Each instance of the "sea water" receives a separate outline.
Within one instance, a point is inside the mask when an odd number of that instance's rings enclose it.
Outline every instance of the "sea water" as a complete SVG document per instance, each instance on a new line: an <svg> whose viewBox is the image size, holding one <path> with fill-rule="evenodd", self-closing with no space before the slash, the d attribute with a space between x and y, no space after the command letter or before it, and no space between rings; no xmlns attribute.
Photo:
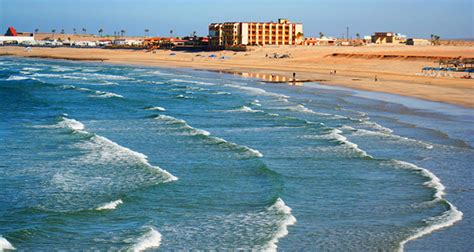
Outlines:
<svg viewBox="0 0 474 252"><path fill-rule="evenodd" d="M26 59L3 57L0 61L0 249L41 250L221 250L394 251L403 250L464 251L473 250L473 197L472 174L474 134L472 110L448 105L395 96L336 88L310 83L302 87L263 83L258 80L202 71Z"/></svg>

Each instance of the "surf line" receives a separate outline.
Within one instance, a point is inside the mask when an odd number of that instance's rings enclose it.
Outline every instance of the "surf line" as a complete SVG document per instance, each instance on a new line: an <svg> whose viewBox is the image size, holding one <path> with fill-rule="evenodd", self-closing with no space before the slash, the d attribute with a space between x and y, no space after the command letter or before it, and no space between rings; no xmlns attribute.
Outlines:
<svg viewBox="0 0 474 252"><path fill-rule="evenodd" d="M200 129L195 128L191 126L184 120L176 118L171 116L165 115L160 115L155 117L155 119L163 123L173 125L177 125L181 129L185 131L184 135L195 136L199 136L208 139L212 143L219 145L225 145L230 148L235 150L239 150L246 153L250 157L255 157L260 158L264 155L259 151L246 146L237 144L215 136L212 136L210 132Z"/></svg>
<svg viewBox="0 0 474 252"><path fill-rule="evenodd" d="M164 183L178 180L178 178L167 171L157 166L151 165L148 161L148 157L141 153L132 150L118 144L105 137L96 134L90 133L84 130L85 128L84 124L76 120L68 118L64 116L61 116L60 120L56 126L56 127L69 129L74 133L76 133L93 136L92 137L93 140L97 140L101 143L107 144L122 152L132 156L142 163L146 166L154 170L159 172L163 175L165 179Z"/></svg>
<svg viewBox="0 0 474 252"><path fill-rule="evenodd" d="M435 193L434 193L433 198L429 203L441 203L447 205L448 210L444 212L438 216L432 217L425 221L428 225L417 229L416 232L407 238L400 242L399 251L403 251L406 243L410 241L415 240L433 232L453 225L459 221L463 219L463 213L456 208L455 206L442 197L446 194L444 193L445 187L437 176L427 169L414 165L414 164L398 160L391 160L402 168L415 171L421 174L421 176L428 178L429 180L422 184L427 187L435 189Z"/></svg>

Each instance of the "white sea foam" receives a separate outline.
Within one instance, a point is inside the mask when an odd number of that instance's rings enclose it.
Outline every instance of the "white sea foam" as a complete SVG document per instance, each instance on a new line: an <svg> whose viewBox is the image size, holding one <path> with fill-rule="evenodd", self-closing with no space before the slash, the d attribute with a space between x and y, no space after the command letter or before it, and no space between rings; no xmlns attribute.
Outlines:
<svg viewBox="0 0 474 252"><path fill-rule="evenodd" d="M166 180L163 182L170 182L175 181L179 179L167 171L157 166L151 165L148 161L148 157L142 153L136 152L130 149L120 145L104 137L98 135L94 135L92 139L95 144L106 147L105 149L109 151L109 153L103 153L101 157L108 158L107 156L111 156L109 158L112 159L119 153L121 153L135 159L149 167L158 171L166 176Z"/></svg>
<svg viewBox="0 0 474 252"><path fill-rule="evenodd" d="M262 106L259 100L255 100L251 102L252 105L261 107Z"/></svg>
<svg viewBox="0 0 474 252"><path fill-rule="evenodd" d="M433 145L422 141L413 139L406 137L401 136L391 133L387 131L373 131L362 129L354 129L353 135L362 136L377 136L387 138L389 138L397 141L401 141L418 145L423 147L427 149L432 149Z"/></svg>
<svg viewBox="0 0 474 252"><path fill-rule="evenodd" d="M149 227L148 231L138 239L136 243L131 248L132 251L143 251L147 249L154 248L158 248L161 244L162 235L155 229L153 227Z"/></svg>
<svg viewBox="0 0 474 252"><path fill-rule="evenodd" d="M73 73L74 76L84 77L96 79L101 80L132 80L134 79L129 77L117 75L104 74L94 73Z"/></svg>
<svg viewBox="0 0 474 252"><path fill-rule="evenodd" d="M232 94L228 92L218 91L216 92L214 92L210 94L221 95L230 95Z"/></svg>
<svg viewBox="0 0 474 252"><path fill-rule="evenodd" d="M172 117L173 116L161 115L156 118L156 119L161 120L169 124L186 124L186 121Z"/></svg>
<svg viewBox="0 0 474 252"><path fill-rule="evenodd" d="M15 250L15 247L6 239L1 236L0 237L0 251L11 250Z"/></svg>
<svg viewBox="0 0 474 252"><path fill-rule="evenodd" d="M176 76L176 74L166 73L164 73L158 70L153 70L155 71L149 71L144 74L148 74L153 75L164 76Z"/></svg>
<svg viewBox="0 0 474 252"><path fill-rule="evenodd" d="M162 107L157 107L159 106L155 107L150 107L145 109L147 110L158 111L162 111L162 112L166 111L166 109Z"/></svg>
<svg viewBox="0 0 474 252"><path fill-rule="evenodd" d="M51 71L56 72L64 72L73 71L77 69L65 67L59 66L53 66L51 70Z"/></svg>
<svg viewBox="0 0 474 252"><path fill-rule="evenodd" d="M198 81L187 80L179 79L172 79L168 81L171 82L187 83L200 85L211 86L215 86L216 84L214 83Z"/></svg>
<svg viewBox="0 0 474 252"><path fill-rule="evenodd" d="M26 67L22 68L22 70L32 72L34 72L42 70L43 69L32 67Z"/></svg>
<svg viewBox="0 0 474 252"><path fill-rule="evenodd" d="M261 110L255 110L249 107L245 106L242 106L238 108L233 110L228 110L228 112L242 112L251 113L255 113L264 112Z"/></svg>
<svg viewBox="0 0 474 252"><path fill-rule="evenodd" d="M38 77L54 78L67 79L83 80L87 80L87 78L74 76L62 74L47 74L35 73L31 76Z"/></svg>
<svg viewBox="0 0 474 252"><path fill-rule="evenodd" d="M419 167L411 163L406 162L398 160L394 160L394 163L399 167L404 169L413 170L418 172L423 176L429 179L429 181L425 182L424 185L431 188L435 189L434 200L438 200L442 199L443 195L445 195L445 191L444 193L445 188L438 177L428 170L424 168Z"/></svg>
<svg viewBox="0 0 474 252"><path fill-rule="evenodd" d="M77 87L72 85L62 85L61 88L66 89L71 89L83 92L90 93L91 93L90 97L101 98L123 98L123 96L112 92L98 91L93 90L88 88Z"/></svg>
<svg viewBox="0 0 474 252"><path fill-rule="evenodd" d="M329 134L313 136L308 137L306 138L325 139L333 139L343 144L349 148L359 153L363 156L366 157L373 158L371 155L367 154L367 152L359 148L358 145L350 141L344 136L342 135L342 131L338 129L332 129L330 133Z"/></svg>
<svg viewBox="0 0 474 252"><path fill-rule="evenodd" d="M108 80L103 80L101 84L102 85L115 85L113 86L119 85L117 82L107 81Z"/></svg>
<svg viewBox="0 0 474 252"><path fill-rule="evenodd" d="M176 96L176 98L183 99L192 99L192 97L183 95L181 94L180 94Z"/></svg>
<svg viewBox="0 0 474 252"><path fill-rule="evenodd" d="M95 95L93 95L93 97L106 98L123 98L123 96L112 92L99 91L95 91Z"/></svg>
<svg viewBox="0 0 474 252"><path fill-rule="evenodd" d="M142 153L136 152L132 150L118 144L112 141L107 138L94 134L91 139L92 143L99 147L104 152L101 152L100 157L103 159L112 160L116 159L117 155L121 154L129 157L134 159L152 169L156 170L165 175L166 179L164 182L176 181L178 178L173 175L167 171L157 166L152 165L147 161L148 157ZM86 134L92 134L84 130L85 126L80 122L76 120L62 117L60 121L57 125L58 127L67 128L79 133Z"/></svg>
<svg viewBox="0 0 474 252"><path fill-rule="evenodd" d="M10 81L14 81L27 80L32 78L25 76L10 75L12 76L10 76L5 80Z"/></svg>
<svg viewBox="0 0 474 252"><path fill-rule="evenodd" d="M410 241L414 240L431 233L437 230L451 226L455 223L463 219L463 213L460 211L453 205L449 202L443 199L445 187L437 176L430 171L424 168L422 168L410 163L398 160L393 160L400 168L412 170L419 172L423 176L429 179L429 181L425 182L424 185L431 188L435 189L432 202L442 202L448 205L449 209L440 215L435 217L429 218L423 221L428 225L416 230L414 234L404 240L400 244L399 251L403 251L405 244Z"/></svg>
<svg viewBox="0 0 474 252"><path fill-rule="evenodd" d="M81 71L84 72L91 73L101 71L98 69L92 69L86 68L82 68Z"/></svg>
<svg viewBox="0 0 474 252"><path fill-rule="evenodd" d="M245 152L250 156L255 157L263 157L263 154L257 150L253 149L249 147L237 144L218 137L212 136L210 132L200 129L195 128L191 126L184 120L178 119L171 116L161 115L155 118L167 124L176 124L181 126L179 127L185 131L183 135L194 136L200 136L207 137L208 140L213 142L217 144L223 144L229 147L229 148L241 150Z"/></svg>
<svg viewBox="0 0 474 252"><path fill-rule="evenodd" d="M382 132L389 133L393 133L393 130L389 128L383 126L375 122L365 120L361 123L367 125L372 128Z"/></svg>
<svg viewBox="0 0 474 252"><path fill-rule="evenodd" d="M286 99L285 100L289 98L289 96L284 95L276 93L266 91L266 90L259 88L252 87L239 85L230 84L226 84L223 86L226 86L242 90L246 91L251 94L254 95L258 95L269 96L278 98L282 99Z"/></svg>
<svg viewBox="0 0 474 252"><path fill-rule="evenodd" d="M116 209L117 206L124 203L123 202L121 199L118 199L118 200L110 202L107 203L100 206L95 209L98 210L111 210Z"/></svg>
<svg viewBox="0 0 474 252"><path fill-rule="evenodd" d="M223 143L228 145L229 147L237 149L241 149L247 153L251 156L256 157L263 157L263 154L259 151L251 148L247 146L239 145L235 143L227 141L227 140L217 137L212 137L212 138L216 143L221 144Z"/></svg>
<svg viewBox="0 0 474 252"><path fill-rule="evenodd" d="M267 251L277 251L277 244L281 238L285 237L288 233L288 227L295 224L297 222L296 218L292 215L291 208L287 206L281 198L278 198L276 202L271 206L267 209L271 211L275 211L279 214L284 216L283 217L277 231L276 232L273 237L269 242L266 248Z"/></svg>
<svg viewBox="0 0 474 252"><path fill-rule="evenodd" d="M65 117L62 117L60 121L57 125L62 128L68 128L74 131L80 132L84 130L85 126L80 122L74 119L70 119Z"/></svg>

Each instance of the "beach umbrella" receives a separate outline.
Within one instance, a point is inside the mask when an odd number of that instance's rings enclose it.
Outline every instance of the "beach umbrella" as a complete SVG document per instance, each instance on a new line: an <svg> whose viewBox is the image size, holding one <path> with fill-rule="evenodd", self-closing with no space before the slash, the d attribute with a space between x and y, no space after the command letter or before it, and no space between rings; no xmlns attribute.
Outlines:
<svg viewBox="0 0 474 252"><path fill-rule="evenodd" d="M432 67L424 67L421 69L427 71L428 70L432 70Z"/></svg>
<svg viewBox="0 0 474 252"><path fill-rule="evenodd" d="M217 56L214 54L212 54L208 57L212 58L216 58Z"/></svg>

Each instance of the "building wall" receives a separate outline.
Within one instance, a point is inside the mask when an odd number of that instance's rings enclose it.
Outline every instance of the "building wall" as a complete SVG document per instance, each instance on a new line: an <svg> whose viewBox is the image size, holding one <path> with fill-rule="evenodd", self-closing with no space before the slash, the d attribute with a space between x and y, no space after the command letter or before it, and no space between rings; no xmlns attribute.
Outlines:
<svg viewBox="0 0 474 252"><path fill-rule="evenodd" d="M241 22L213 24L209 25L209 34L211 38L210 44L215 46L234 45L293 45L300 44L303 40L303 24L290 23L288 20L279 20L279 23L247 23Z"/></svg>
<svg viewBox="0 0 474 252"><path fill-rule="evenodd" d="M32 41L31 42L35 40L33 36L0 36L0 41L4 42L7 41L15 41L19 43L28 41Z"/></svg>

